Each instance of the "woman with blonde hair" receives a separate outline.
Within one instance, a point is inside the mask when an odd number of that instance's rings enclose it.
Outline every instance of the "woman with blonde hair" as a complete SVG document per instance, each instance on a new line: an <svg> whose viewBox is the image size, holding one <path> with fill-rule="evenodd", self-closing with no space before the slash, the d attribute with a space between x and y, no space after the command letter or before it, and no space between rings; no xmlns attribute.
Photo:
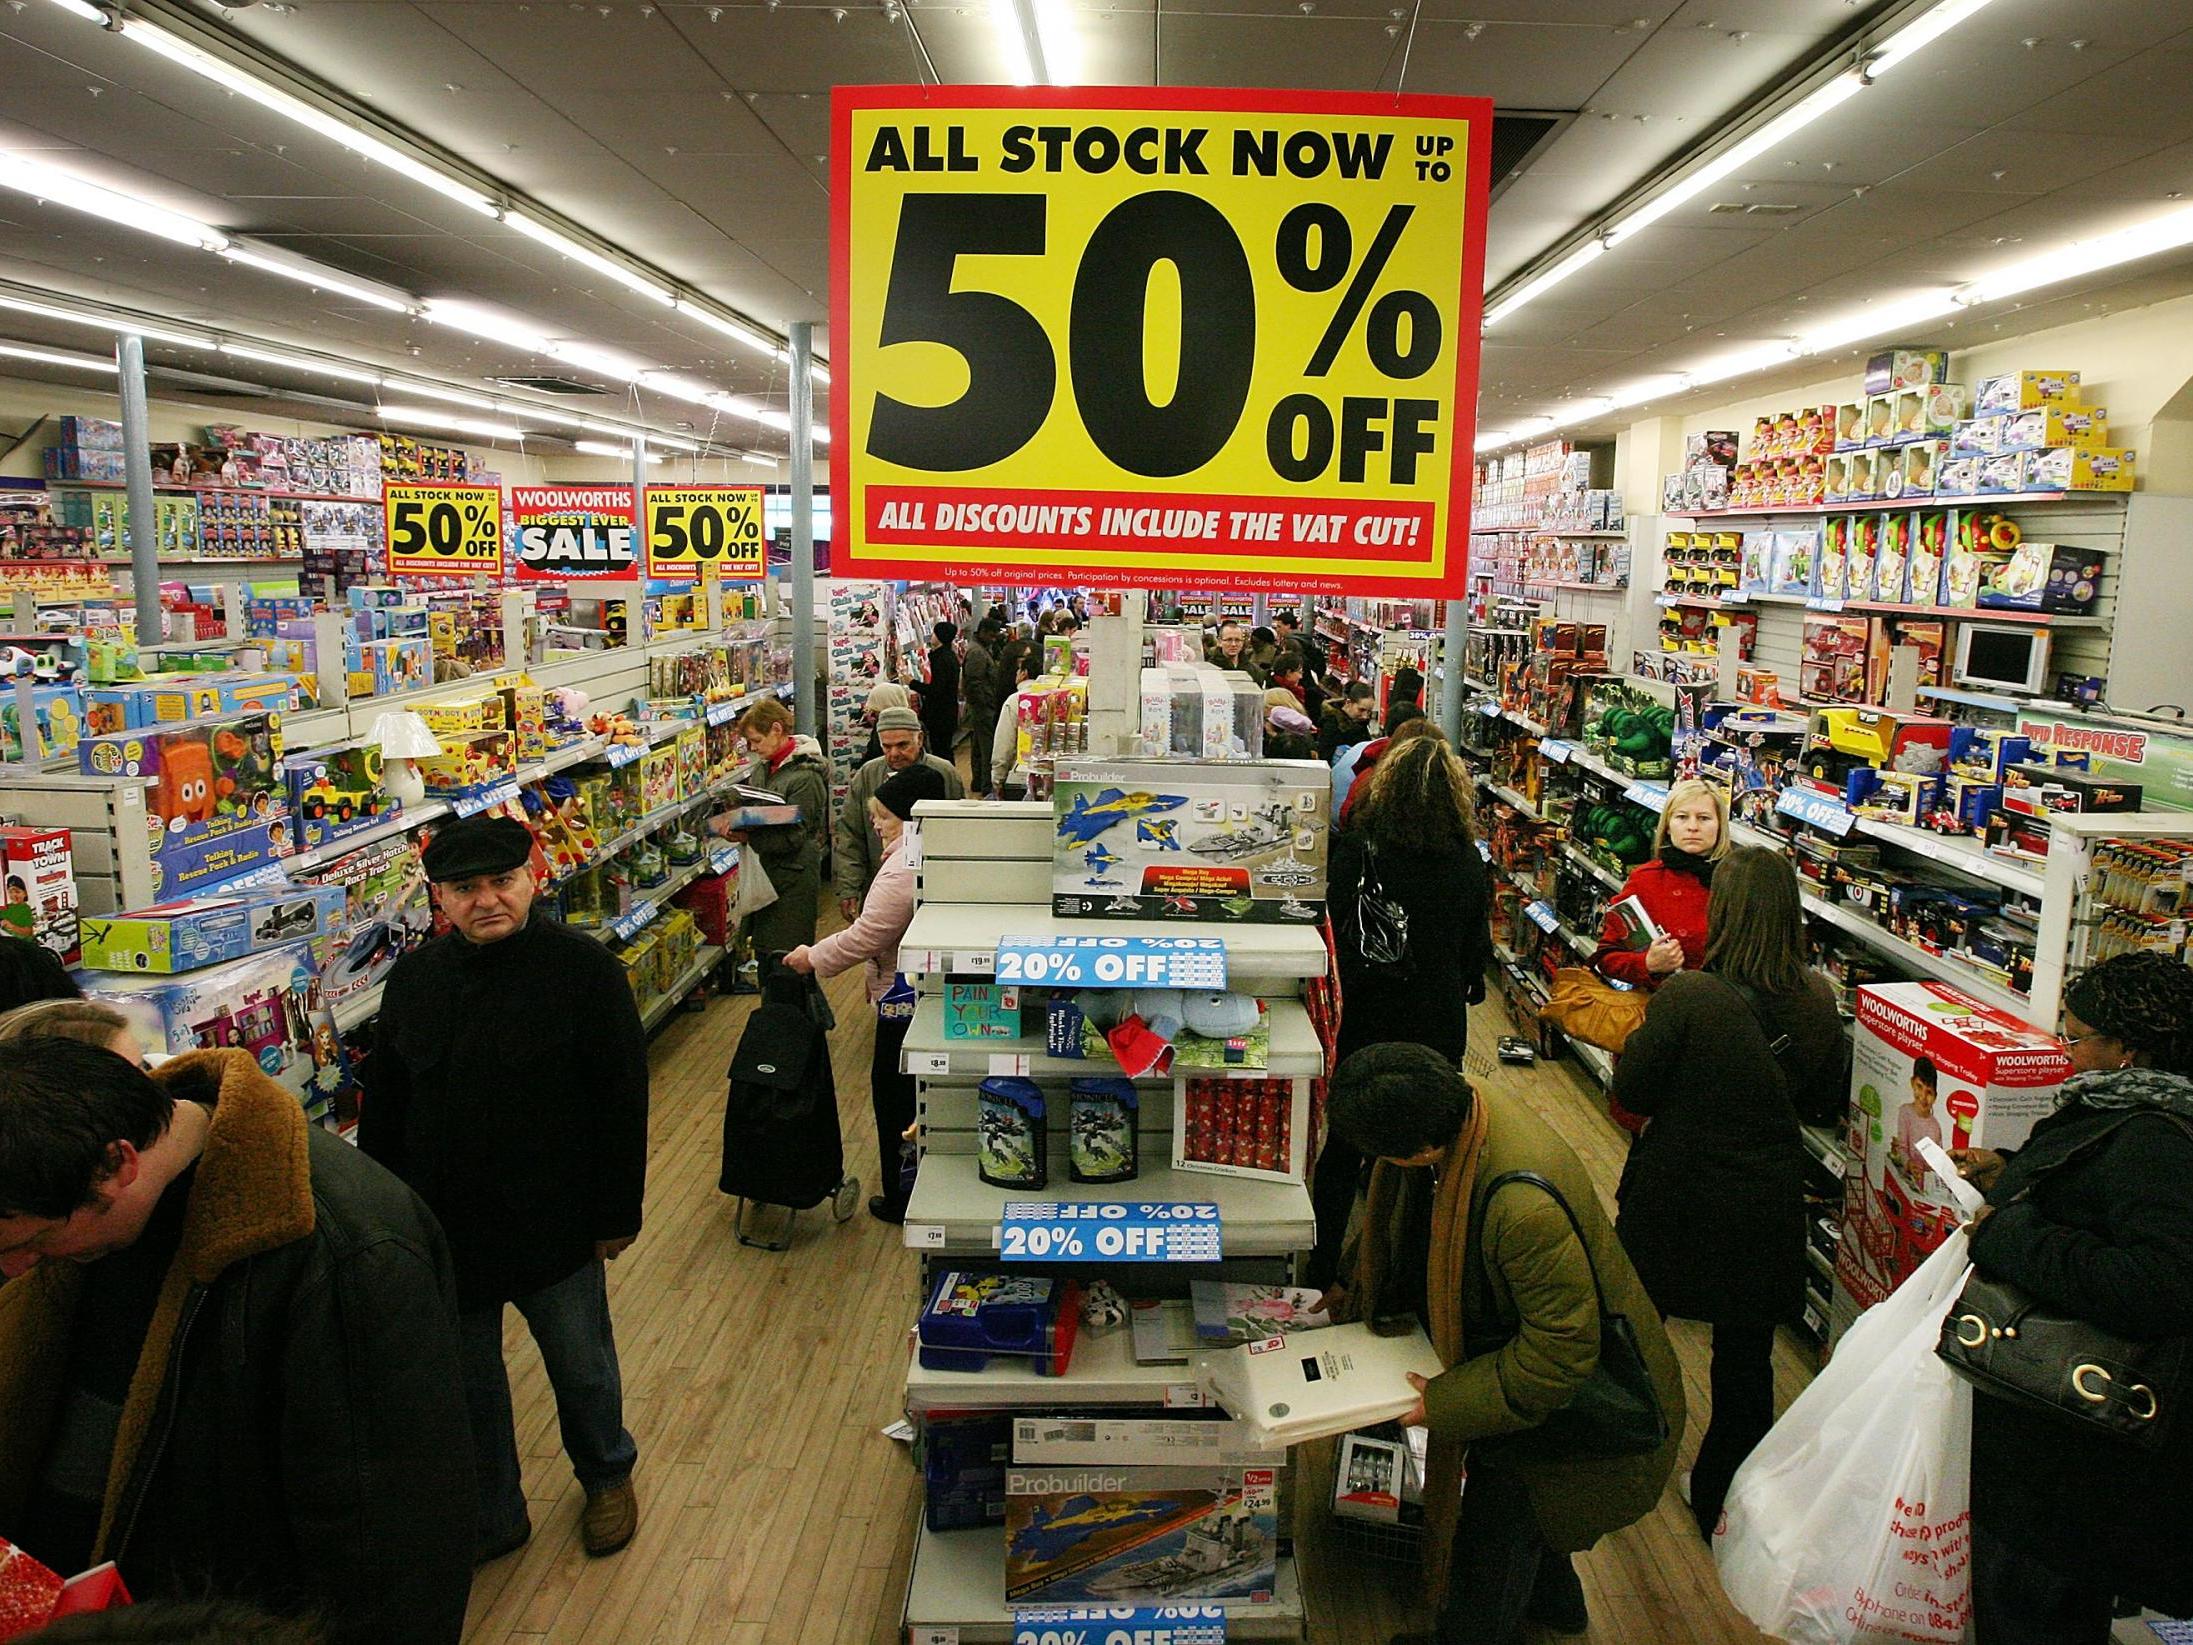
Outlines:
<svg viewBox="0 0 2193 1645"><path fill-rule="evenodd" d="M136 1065L146 1066L148 1058L130 1023L119 1011L92 999L55 999L34 1002L0 1014L0 1042L36 1038L67 1038L110 1050Z"/></svg>
<svg viewBox="0 0 2193 1645"><path fill-rule="evenodd" d="M1707 909L1715 868L1731 849L1727 801L1719 788L1695 778L1673 784L1655 830L1652 856L1632 869L1616 899L1636 897L1661 933L1646 949L1624 947L1625 928L1610 910L1592 964L1603 977L1630 985L1656 988L1675 971L1698 969L1703 963L1707 937Z"/></svg>
<svg viewBox="0 0 2193 1645"><path fill-rule="evenodd" d="M1483 998L1491 948L1487 871L1478 850L1469 774L1443 737L1427 734L1396 738L1356 788L1346 828L1332 835L1329 903L1345 1001L1334 1064L1373 1044L1421 1044L1459 1067L1466 1047L1468 1007ZM1322 1285L1332 1279L1365 1161L1346 1141L1329 1134L1318 1157L1313 1194L1318 1229L1309 1282Z"/></svg>

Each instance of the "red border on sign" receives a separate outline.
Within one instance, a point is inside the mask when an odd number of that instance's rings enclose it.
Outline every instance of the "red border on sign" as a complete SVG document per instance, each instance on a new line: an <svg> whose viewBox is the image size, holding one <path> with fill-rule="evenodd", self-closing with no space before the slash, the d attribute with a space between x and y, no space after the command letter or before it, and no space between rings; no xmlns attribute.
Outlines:
<svg viewBox="0 0 2193 1645"><path fill-rule="evenodd" d="M1469 127L1463 258L1456 300L1456 372L1445 572L1438 578L1346 573L1313 576L1273 570L1229 571L1213 568L1192 574L1195 588L1218 591L1273 588L1351 595L1457 600L1466 593L1482 339L1483 279L1493 106L1488 98L1412 94L1146 87L840 86L832 91L830 297L829 317L833 351L830 481L833 519L850 521L859 517L845 474L845 455L851 451L850 209L852 180L851 125L856 110L909 108L1026 108L1032 111L1112 108L1236 113L1378 115L1460 121ZM855 556L848 533L840 529L831 544L835 573L851 577L932 579L960 575L988 581L1076 582L1098 586L1154 587L1156 575L1095 558L1070 567ZM1306 496L1267 501L1307 507L1331 500Z"/></svg>

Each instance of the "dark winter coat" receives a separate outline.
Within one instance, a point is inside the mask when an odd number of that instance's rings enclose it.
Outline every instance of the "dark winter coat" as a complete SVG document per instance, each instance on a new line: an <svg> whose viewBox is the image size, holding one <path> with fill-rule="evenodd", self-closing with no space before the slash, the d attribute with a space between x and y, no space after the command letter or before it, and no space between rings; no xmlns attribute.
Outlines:
<svg viewBox="0 0 2193 1645"><path fill-rule="evenodd" d="M2075 1103L2040 1121L1987 1197L1996 1208L1972 1236L1971 1255L1981 1273L2019 1285L2042 1303L2128 1337L2148 1339L2193 1335L2193 1135L2159 1114L2141 1114L2100 1144L2098 1151L2042 1178L2022 1200L2027 1184L2124 1115ZM2093 1429L2028 1411L1984 1394L1974 1398L1972 1491L1974 1522L2055 1569L2075 1573L2172 1616L2193 1615L2193 1424L2183 1408L2193 1387L2174 1389L2181 1410L2164 1446L2152 1451L2114 1440Z"/></svg>
<svg viewBox="0 0 2193 1645"><path fill-rule="evenodd" d="M823 847L831 828L831 767L813 737L795 736L792 749L773 769L756 760L738 778L746 786L763 789L802 809L801 822L747 831L747 847L762 864L777 898L748 921L748 939L759 953L782 953L815 940Z"/></svg>
<svg viewBox="0 0 2193 1645"><path fill-rule="evenodd" d="M275 1609L321 1612L337 1645L456 1645L466 1611L476 1506L449 1251L420 1198L330 1132L308 1124L294 1095L266 1078L246 1052L185 1054L154 1075L174 1096L211 1105L213 1122L190 1184L183 1236L119 1424L98 1557L114 1559L137 1599L220 1595ZM61 1406L83 1268L50 1261L0 1288L0 1527L19 1524Z"/></svg>
<svg viewBox="0 0 2193 1645"><path fill-rule="evenodd" d="M928 651L930 675L928 683L921 687L921 716L930 751L949 761L953 759L960 718L960 659L953 645L938 645Z"/></svg>
<svg viewBox="0 0 2193 1645"><path fill-rule="evenodd" d="M1372 740L1374 733L1366 722L1359 721L1343 712L1343 699L1338 696L1326 700L1319 717L1318 756L1329 765L1341 749Z"/></svg>
<svg viewBox="0 0 2193 1645"><path fill-rule="evenodd" d="M1665 1313L1704 1321L1794 1321L1802 1307L1805 1239L1804 1163L1797 1108L1812 1101L1791 1087L1842 1087L1848 1062L1843 1027L1826 980L1810 974L1804 994L1760 997L1757 1017L1733 987L1712 973L1684 971L1665 980L1617 1062L1612 1090L1615 1100L1651 1121L1631 1151L1619 1195L1618 1233L1655 1302ZM1760 1019L1793 1042L1778 1063Z"/></svg>
<svg viewBox="0 0 2193 1645"><path fill-rule="evenodd" d="M1363 959L1356 924L1358 898L1370 857L1362 834L1346 831L1331 836L1330 905L1340 963L1343 1007L1337 1054L1341 1059L1366 1046L1385 1043L1421 1043L1460 1065L1467 1042L1467 1005L1483 998L1485 972L1491 957L1488 881L1484 864L1472 842L1432 854L1378 851L1375 874L1387 898L1398 903L1409 915L1409 973L1402 978Z"/></svg>
<svg viewBox="0 0 2193 1645"><path fill-rule="evenodd" d="M401 958L388 976L372 1055L365 1064L359 1145L412 1186L442 1222L455 1263L460 1308L479 1309L539 1291L594 1260L596 1242L629 1238L640 1230L646 1164L649 1079L643 1026L623 967L603 945L536 910L523 932L480 946L452 932Z"/></svg>

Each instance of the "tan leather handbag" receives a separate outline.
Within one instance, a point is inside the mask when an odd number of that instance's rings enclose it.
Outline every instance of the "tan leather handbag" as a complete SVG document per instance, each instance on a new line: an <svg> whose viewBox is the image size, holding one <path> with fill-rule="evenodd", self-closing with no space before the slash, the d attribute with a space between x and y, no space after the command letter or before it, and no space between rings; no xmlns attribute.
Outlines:
<svg viewBox="0 0 2193 1645"><path fill-rule="evenodd" d="M1548 1000L1539 1014L1570 1037L1618 1054L1631 1034L1643 1023L1650 996L1644 989L1618 989L1587 967L1567 967L1554 972Z"/></svg>

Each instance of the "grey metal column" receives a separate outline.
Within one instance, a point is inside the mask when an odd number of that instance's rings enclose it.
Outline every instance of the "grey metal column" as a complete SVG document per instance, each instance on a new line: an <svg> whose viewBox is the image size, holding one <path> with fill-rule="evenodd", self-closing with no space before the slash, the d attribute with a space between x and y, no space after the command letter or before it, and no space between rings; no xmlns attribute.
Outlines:
<svg viewBox="0 0 2193 1645"><path fill-rule="evenodd" d="M1467 625L1467 607L1462 599L1450 599L1446 604L1445 634L1441 664L1443 671L1440 723L1451 739L1458 738L1464 710L1465 690L1464 680Z"/></svg>
<svg viewBox="0 0 2193 1645"><path fill-rule="evenodd" d="M127 544L131 562L138 643L155 646L164 639L159 593L158 539L151 462L151 433L144 373L143 337L126 333L118 337L116 347L128 512Z"/></svg>
<svg viewBox="0 0 2193 1645"><path fill-rule="evenodd" d="M790 326L791 370L790 397L790 468L793 608L792 637L796 692L794 707L797 731L815 736L818 724L814 663L816 649L812 480L813 423L811 322L797 321Z"/></svg>

